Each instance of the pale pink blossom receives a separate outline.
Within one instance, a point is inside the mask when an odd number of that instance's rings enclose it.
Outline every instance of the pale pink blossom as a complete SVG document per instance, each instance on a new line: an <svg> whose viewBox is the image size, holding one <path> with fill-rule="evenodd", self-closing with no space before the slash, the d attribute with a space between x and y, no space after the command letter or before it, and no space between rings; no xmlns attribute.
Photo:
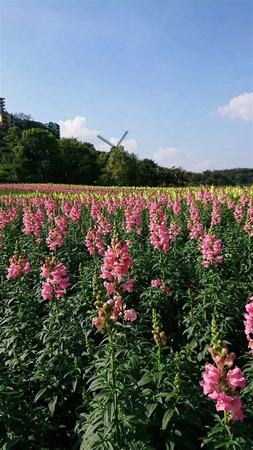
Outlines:
<svg viewBox="0 0 253 450"><path fill-rule="evenodd" d="M242 372L240 368L236 367L234 369L230 369L235 358L235 353L228 353L228 348L223 344L222 348L213 346L209 350L215 363L219 366L217 367L211 364L206 364L205 370L202 374L202 380L200 384L203 388L204 394L216 402L216 411L228 411L229 419L233 422L240 420L243 420L244 416L241 401L239 395L235 392L237 388L245 388L245 380Z"/></svg>
<svg viewBox="0 0 253 450"><path fill-rule="evenodd" d="M16 278L32 271L31 270L30 264L27 259L28 258L25 258L21 255L15 255L9 259L10 263L10 265L8 269L7 278L9 280L16 279Z"/></svg>
<svg viewBox="0 0 253 450"><path fill-rule="evenodd" d="M116 289L115 285L111 282L104 282L104 286L106 289L108 293L108 294L112 295L110 294L116 293Z"/></svg>
<svg viewBox="0 0 253 450"><path fill-rule="evenodd" d="M213 399L214 399L215 395L220 392L220 383L222 374L221 370L217 368L211 364L206 364L205 369L205 370L202 375L203 381L200 382L200 384L203 388L204 394Z"/></svg>
<svg viewBox="0 0 253 450"><path fill-rule="evenodd" d="M231 390L235 392L236 388L244 388L245 386L245 379L242 372L240 368L236 367L233 369L228 371L226 376L228 384Z"/></svg>
<svg viewBox="0 0 253 450"><path fill-rule="evenodd" d="M170 294L171 290L169 286L164 283L162 279L158 278L151 280L151 287L156 288L160 288L163 292L166 295Z"/></svg>
<svg viewBox="0 0 253 450"><path fill-rule="evenodd" d="M155 278L157 279L152 279L151 282L151 287L160 287L162 284L162 280L159 278Z"/></svg>
<svg viewBox="0 0 253 450"><path fill-rule="evenodd" d="M218 396L216 404L216 410L219 411L227 411L229 414L230 418L232 422L241 421L244 419L243 406L240 398L238 395L234 396L230 396L223 392L220 392Z"/></svg>
<svg viewBox="0 0 253 450"><path fill-rule="evenodd" d="M137 314L136 312L133 308L128 310L126 309L124 312L124 318L126 321L130 321L132 322L136 320L137 318Z"/></svg>
<svg viewBox="0 0 253 450"><path fill-rule="evenodd" d="M202 264L204 267L208 267L213 263L215 264L223 262L223 258L221 254L222 247L222 243L221 239L217 239L215 236L210 233L206 233L203 238L201 242L200 248L202 253L203 260Z"/></svg>
<svg viewBox="0 0 253 450"><path fill-rule="evenodd" d="M65 295L66 291L70 284L70 282L67 274L67 270L65 266L61 263L56 264L55 259L47 259L44 263L41 268L41 277L46 278L46 282L43 282L42 289L42 296L44 300L51 300L54 294L56 298L60 298Z"/></svg>
<svg viewBox="0 0 253 450"><path fill-rule="evenodd" d="M253 296L252 296L250 297L249 298L249 302L250 303L246 304L246 312L244 316L245 318L244 324L245 328L245 333L248 341L248 345L253 356Z"/></svg>
<svg viewBox="0 0 253 450"><path fill-rule="evenodd" d="M50 300L52 299L53 291L53 286L49 283L51 282L44 282L42 288L42 292L41 290L43 300Z"/></svg>
<svg viewBox="0 0 253 450"><path fill-rule="evenodd" d="M124 284L123 283L121 287L123 291L123 292L127 292L132 293L134 290L134 286L136 282L136 280L132 278L128 279Z"/></svg>

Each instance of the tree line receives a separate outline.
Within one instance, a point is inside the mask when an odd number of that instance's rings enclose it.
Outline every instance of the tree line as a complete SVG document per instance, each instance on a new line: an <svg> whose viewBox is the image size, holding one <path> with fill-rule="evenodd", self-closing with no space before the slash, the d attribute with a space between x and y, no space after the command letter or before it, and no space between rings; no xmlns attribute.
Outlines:
<svg viewBox="0 0 253 450"><path fill-rule="evenodd" d="M234 169L207 171L200 173L189 172L180 167L165 168L160 166L150 159L140 159L133 153L129 153L122 146L112 149L108 152L97 151L91 143L80 141L74 138L65 138L57 139L55 135L46 129L40 128L23 129L15 126L5 130L0 130L0 182L26 182L80 184L101 185L136 186L162 186L209 185L248 185L253 183L253 169L242 168Z"/></svg>

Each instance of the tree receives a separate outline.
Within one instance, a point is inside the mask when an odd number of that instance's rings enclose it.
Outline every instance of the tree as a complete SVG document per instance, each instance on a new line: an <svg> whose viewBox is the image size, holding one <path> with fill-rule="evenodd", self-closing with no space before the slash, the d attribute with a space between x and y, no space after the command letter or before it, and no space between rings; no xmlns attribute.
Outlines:
<svg viewBox="0 0 253 450"><path fill-rule="evenodd" d="M15 181L15 176L13 168L13 164L15 157L15 149L19 142L21 138L22 133L17 127L12 127L8 129L1 129L0 132L0 181Z"/></svg>
<svg viewBox="0 0 253 450"><path fill-rule="evenodd" d="M57 182L61 181L61 160L58 147L58 141L52 133L46 130L34 128L32 129L23 131L21 139L17 146L15 148L15 153L14 168L16 176L19 181L34 182L39 182L43 183L48 182Z"/></svg>
<svg viewBox="0 0 253 450"><path fill-rule="evenodd" d="M110 185L110 181L109 176L106 170L107 163L110 156L110 152L105 152L97 151L97 160L99 172L98 184L101 185Z"/></svg>
<svg viewBox="0 0 253 450"><path fill-rule="evenodd" d="M18 113L14 113L14 119L27 120L33 120L31 115L29 114L27 114L20 112Z"/></svg>
<svg viewBox="0 0 253 450"><path fill-rule="evenodd" d="M112 149L106 165L106 174L108 178L110 184L121 186L134 185L136 184L137 172L137 158L134 154L130 154L124 150L124 148L120 146Z"/></svg>
<svg viewBox="0 0 253 450"><path fill-rule="evenodd" d="M19 143L21 139L22 135L22 132L16 127L13 127L9 128L3 140L3 146L0 150L1 154L0 158L3 163L12 164L15 158L15 149Z"/></svg>
<svg viewBox="0 0 253 450"><path fill-rule="evenodd" d="M158 178L158 166L153 160L149 159L145 158L147 159L139 160L138 162L137 185L144 186L157 186Z"/></svg>
<svg viewBox="0 0 253 450"><path fill-rule="evenodd" d="M74 138L62 138L59 142L59 148L61 153L62 161L63 177L63 181L70 184L72 183L77 184L92 184L97 181L99 173L99 169L97 159L97 153L93 145L89 143L85 142L81 142Z"/></svg>

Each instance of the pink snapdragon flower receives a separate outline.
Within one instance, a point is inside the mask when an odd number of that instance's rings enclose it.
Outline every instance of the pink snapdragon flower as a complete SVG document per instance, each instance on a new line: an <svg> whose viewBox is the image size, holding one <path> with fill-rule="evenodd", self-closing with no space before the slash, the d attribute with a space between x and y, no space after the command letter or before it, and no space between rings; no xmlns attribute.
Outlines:
<svg viewBox="0 0 253 450"><path fill-rule="evenodd" d="M220 201L216 200L213 203L213 205L211 217L211 225L219 225L221 222L221 210L222 204Z"/></svg>
<svg viewBox="0 0 253 450"><path fill-rule="evenodd" d="M239 202L236 206L234 212L234 217L237 222L243 221L242 220L244 216L244 204Z"/></svg>
<svg viewBox="0 0 253 450"><path fill-rule="evenodd" d="M44 263L41 268L41 277L46 279L42 286L42 291L41 293L44 300L52 300L53 296L60 298L64 296L67 288L70 284L68 276L66 267L61 263L57 264L54 258L52 259L47 259Z"/></svg>
<svg viewBox="0 0 253 450"><path fill-rule="evenodd" d="M170 249L170 243L175 242L177 237L181 231L181 227L173 221L168 228L167 223L167 217L163 210L162 206L154 202L150 202L150 222L149 226L150 230L150 241L154 248L160 250L164 253L167 253Z"/></svg>
<svg viewBox="0 0 253 450"><path fill-rule="evenodd" d="M57 208L57 202L56 200L51 198L48 198L44 200L44 207L46 211L47 215L49 219L54 216L55 212Z"/></svg>
<svg viewBox="0 0 253 450"><path fill-rule="evenodd" d="M136 235L141 235L142 231L142 216L143 206L141 202L138 202L133 208L129 205L128 204L124 211L125 217L125 221L126 231L129 233L133 231L134 231L138 234Z"/></svg>
<svg viewBox="0 0 253 450"><path fill-rule="evenodd" d="M218 368L222 370L225 368L226 370L230 369L233 365L236 358L236 354L233 352L232 352L228 354L227 353L226 351L220 354L216 354L213 349L214 348L210 348L209 351L211 354L213 360Z"/></svg>
<svg viewBox="0 0 253 450"><path fill-rule="evenodd" d="M99 317L93 317L92 321L92 325L96 327L98 329L96 330L102 331L104 327L104 324L101 318Z"/></svg>
<svg viewBox="0 0 253 450"><path fill-rule="evenodd" d="M0 208L0 230L3 230L8 224L17 220L19 215L18 210L16 207L11 207L7 209L4 209Z"/></svg>
<svg viewBox="0 0 253 450"><path fill-rule="evenodd" d="M67 220L65 216L55 216L54 219L55 224L58 230L64 235L66 235L67 230L68 226L68 224Z"/></svg>
<svg viewBox="0 0 253 450"><path fill-rule="evenodd" d="M34 234L37 238L40 237L41 229L43 227L45 219L45 213L43 209L39 207L34 213L31 209L27 208L24 208L23 220L24 228L24 233L27 235Z"/></svg>
<svg viewBox="0 0 253 450"><path fill-rule="evenodd" d="M221 239L217 239L215 236L210 233L206 233L203 238L200 247L202 254L203 260L202 265L205 267L209 267L212 263L214 264L221 263L223 262L223 258L221 254L222 247L222 243Z"/></svg>
<svg viewBox="0 0 253 450"><path fill-rule="evenodd" d="M98 317L93 318L92 323L99 331L105 332L117 322L120 317L127 321L133 321L137 319L137 312L133 309L127 309L122 296L124 292L133 292L136 280L132 278L126 279L132 266L132 258L129 252L128 243L124 241L118 241L113 237L110 247L106 251L101 269L101 273L100 277L104 280L103 284L106 290L106 296L101 292L99 296L96 297L95 305L98 311Z"/></svg>
<svg viewBox="0 0 253 450"><path fill-rule="evenodd" d="M54 251L58 248L62 246L63 246L65 237L67 236L67 231L68 225L66 217L62 216L57 216L53 218L56 226L50 229L48 235L46 239L47 244L50 249L50 250Z"/></svg>
<svg viewBox="0 0 253 450"><path fill-rule="evenodd" d="M51 282L44 282L43 285L41 293L42 295L43 300L51 300L53 295L53 288L52 284L49 283Z"/></svg>
<svg viewBox="0 0 253 450"><path fill-rule="evenodd" d="M162 280L159 278L155 278L157 279L152 279L151 282L151 287L160 287L162 284Z"/></svg>
<svg viewBox="0 0 253 450"><path fill-rule="evenodd" d="M240 398L239 395L231 396L230 396L223 392L221 392L218 397L217 399L216 406L216 410L219 411L228 411L230 416L230 419L232 422L241 421L243 420L245 416L243 412L243 406Z"/></svg>
<svg viewBox="0 0 253 450"><path fill-rule="evenodd" d="M46 240L47 244L50 250L53 251L62 246L64 242L63 238L63 234L56 228L53 228L49 230L48 238L47 236Z"/></svg>
<svg viewBox="0 0 253 450"><path fill-rule="evenodd" d="M228 384L231 390L235 392L236 388L244 388L245 386L245 380L242 372L240 368L236 367L233 369L228 371L226 377Z"/></svg>
<svg viewBox="0 0 253 450"><path fill-rule="evenodd" d="M171 204L173 212L173 213L178 216L180 216L182 212L182 200L180 197L172 201L172 206Z"/></svg>
<svg viewBox="0 0 253 450"><path fill-rule="evenodd" d="M76 202L75 203L72 207L69 213L69 217L73 223L79 222L81 218L81 207L80 203Z"/></svg>
<svg viewBox="0 0 253 450"><path fill-rule="evenodd" d="M122 242L116 242L114 239L111 246L106 250L102 267L101 274L101 278L116 282L118 284L123 281L124 277L127 276L128 272L132 265L132 258L128 250L128 246L126 242L120 241Z"/></svg>
<svg viewBox="0 0 253 450"><path fill-rule="evenodd" d="M136 311L132 308L128 310L126 309L125 308L124 314L124 318L126 321L130 321L132 322L136 320L137 319L137 315Z"/></svg>
<svg viewBox="0 0 253 450"><path fill-rule="evenodd" d="M228 348L217 336L217 329L214 321L212 324L213 343L213 347L209 349L213 360L217 367L211 364L206 364L204 372L202 374L202 380L199 384L203 387L204 394L216 402L216 411L227 411L229 419L233 422L244 419L243 406L239 396L237 390L245 387L245 380L241 369L237 367L231 369L236 356L233 352L228 354Z"/></svg>
<svg viewBox="0 0 253 450"><path fill-rule="evenodd" d="M249 236L253 237L253 202L252 198L249 202L248 208L246 221L243 227L243 230L249 234Z"/></svg>
<svg viewBox="0 0 253 450"><path fill-rule="evenodd" d="M25 258L21 255L15 255L9 259L10 263L10 265L8 269L7 279L10 280L15 279L18 277L30 272L31 270L30 264L27 259L28 258Z"/></svg>
<svg viewBox="0 0 253 450"><path fill-rule="evenodd" d="M121 287L123 291L123 292L127 292L132 293L134 291L134 287L136 282L136 280L132 278L128 279L124 284L123 283Z"/></svg>
<svg viewBox="0 0 253 450"><path fill-rule="evenodd" d="M158 278L151 280L151 287L154 288L160 288L163 292L166 295L170 294L171 290L169 286L164 283L162 279Z"/></svg>
<svg viewBox="0 0 253 450"><path fill-rule="evenodd" d="M206 364L205 366L205 370L202 375L203 381L200 382L200 384L203 388L204 394L213 399L217 398L218 394L220 391L220 383L222 375L222 371L211 364Z"/></svg>
<svg viewBox="0 0 253 450"><path fill-rule="evenodd" d="M245 332L248 342L248 346L250 349L251 354L253 355L253 296L251 296L250 298L249 296L249 301L245 308L246 308L246 312L244 315L245 320L244 323L245 328Z"/></svg>
<svg viewBox="0 0 253 450"><path fill-rule="evenodd" d="M191 220L194 224L196 223L200 223L201 221L200 212L197 204L194 199L190 200L190 198L188 202L189 207L189 211Z"/></svg>
<svg viewBox="0 0 253 450"><path fill-rule="evenodd" d="M201 237L202 238L204 234L204 228L202 224L203 223L198 222L194 222L194 223L190 221L189 223L188 221L187 227L190 232L190 236L189 234L191 240L195 239L199 237Z"/></svg>
<svg viewBox="0 0 253 450"><path fill-rule="evenodd" d="M90 228L87 233L86 235L85 244L87 248L90 255L94 255L97 253L102 256L104 255L105 251L105 247L104 243L102 239L102 235L101 228L98 229L94 228Z"/></svg>
<svg viewBox="0 0 253 450"><path fill-rule="evenodd" d="M109 295L110 294L116 293L116 288L114 284L115 283L110 282L106 282L105 280L104 284L104 288L105 287Z"/></svg>

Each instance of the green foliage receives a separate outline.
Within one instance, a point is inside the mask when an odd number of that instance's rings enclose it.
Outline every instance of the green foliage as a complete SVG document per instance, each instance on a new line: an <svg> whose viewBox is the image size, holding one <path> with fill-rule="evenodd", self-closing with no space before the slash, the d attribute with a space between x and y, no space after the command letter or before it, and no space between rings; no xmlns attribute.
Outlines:
<svg viewBox="0 0 253 450"><path fill-rule="evenodd" d="M138 166L137 185L146 186L156 186L158 182L158 165L153 161L149 159L138 160Z"/></svg>
<svg viewBox="0 0 253 450"><path fill-rule="evenodd" d="M14 168L17 178L22 181L47 182L57 181L61 179L61 159L59 154L58 143L53 134L46 130L34 128L32 129L23 131L21 139L15 147L15 153Z"/></svg>
<svg viewBox="0 0 253 450"><path fill-rule="evenodd" d="M201 173L195 173L189 172L179 167L173 167L169 168L160 166L150 159L140 159L133 153L129 153L121 146L108 152L97 151L92 144L72 138L57 139L58 146L46 137L48 130L45 124L32 120L30 115L20 113L14 115L14 125L8 129L0 128L0 163L10 165L7 177L5 173L1 177L3 181L36 182L58 182L78 184L130 186L175 186L198 185L249 185L253 183L253 169L241 168L236 169L205 171ZM30 131L36 129L40 132L32 131L32 134L24 135L24 131ZM51 166L55 170L50 170Z"/></svg>
<svg viewBox="0 0 253 450"><path fill-rule="evenodd" d="M110 155L107 162L105 171L107 176L110 181L110 183L116 185L120 186L131 185L136 185L137 159L134 154L128 154L122 147L118 147L111 150Z"/></svg>
<svg viewBox="0 0 253 450"><path fill-rule="evenodd" d="M162 190L154 194L154 190L141 191L140 198L148 203L142 213L142 233L126 232L125 211L126 204L134 209L138 196L137 188L130 191L117 189L112 194L110 189L104 198L100 190L79 197L72 194L23 194L10 197L19 217L1 227L0 291L0 449L85 450L167 450L232 449L251 450L253 443L252 423L253 413L253 367L243 327L245 304L252 292L253 280L252 264L253 246L250 236L243 230L244 221L235 221L232 211L222 204L222 220L220 225L211 225L211 207L197 199L201 223L222 240L223 263L206 268L201 265L200 239L189 239L189 210L186 199L182 199L182 213L176 214L170 205L174 196L183 195L183 191L173 190L171 198L167 190ZM92 319L97 313L93 297L92 282L94 274L103 289L100 275L102 256L89 254L85 245L85 237L89 228L97 225L94 214L96 207L111 226L111 231L102 237L105 245L109 244L116 229L119 238L129 242L133 263L131 276L136 280L135 291L123 293L127 307L137 309L137 320L131 323L121 321L104 336L92 326ZM246 418L242 423L228 424L227 417L216 416L214 402L204 396L199 384L205 363L210 361L208 350L211 340L211 322L215 316L222 338L228 342L229 349L237 353L237 365L245 369L246 387L242 394ZM150 244L149 200L155 195L159 198L169 223L176 222L182 227L180 235L170 243L170 250L165 255ZM71 283L64 297L47 302L42 301L40 267L47 256L54 256L68 268ZM63 199L80 206L81 219L73 222L66 213L68 229L63 244L53 252L48 247L46 239L54 223L52 216L45 208L45 200L56 203L55 216L63 215ZM24 234L23 208L28 205L34 211L38 208L45 209L45 220L40 230L40 237ZM6 280L9 259L17 250L28 257L32 271L13 280ZM163 289L151 287L150 281L160 277L171 290L166 295ZM1 199L1 212L8 210L10 198L3 195ZM162 330L167 338L163 342L153 338ZM232 201L237 202L236 190ZM93 200L93 217L91 213L91 201ZM73 147L79 144L74 140Z"/></svg>
<svg viewBox="0 0 253 450"><path fill-rule="evenodd" d="M59 142L59 151L61 152L62 164L63 177L63 181L67 183L86 184L92 184L97 180L99 168L98 168L96 151L93 145L88 143L84 143L77 140L73 138L69 139L63 137Z"/></svg>
<svg viewBox="0 0 253 450"><path fill-rule="evenodd" d="M11 180L12 174L12 166L9 164L1 164L0 162L0 182L7 182Z"/></svg>

